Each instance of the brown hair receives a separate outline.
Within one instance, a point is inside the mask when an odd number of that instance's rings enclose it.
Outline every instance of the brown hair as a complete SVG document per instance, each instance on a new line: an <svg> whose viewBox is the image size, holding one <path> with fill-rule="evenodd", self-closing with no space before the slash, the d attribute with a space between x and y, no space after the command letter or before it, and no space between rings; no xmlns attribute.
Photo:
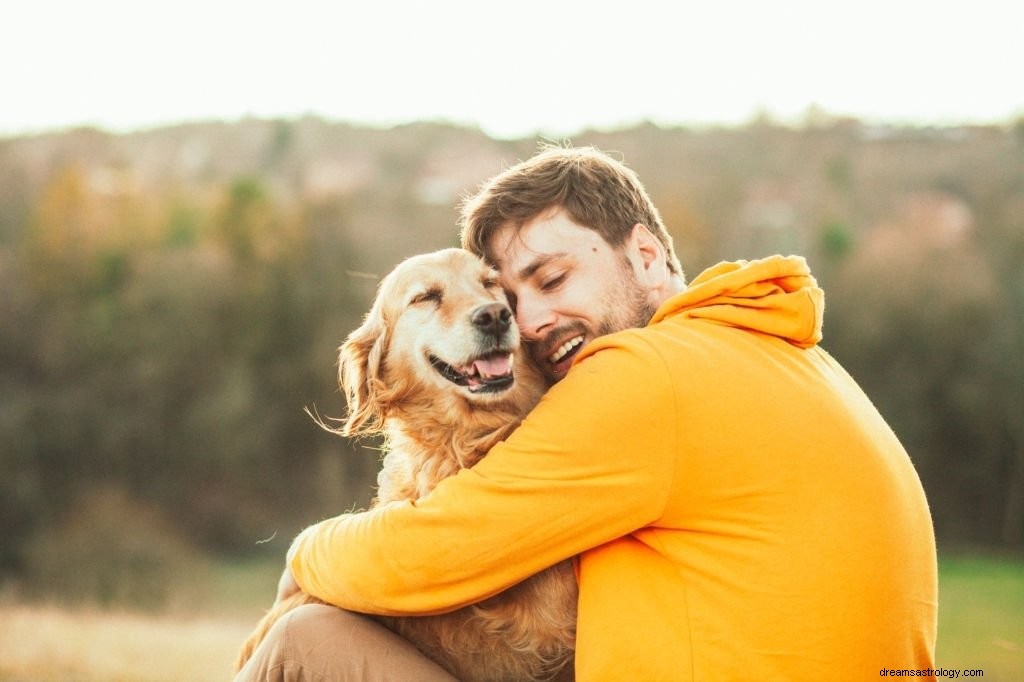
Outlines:
<svg viewBox="0 0 1024 682"><path fill-rule="evenodd" d="M668 233L657 210L634 171L593 147L572 148L546 147L535 156L509 168L486 182L476 194L463 202L461 218L462 247L494 263L489 244L495 232L510 223L517 228L553 207L563 207L575 223L597 231L612 248L621 246L637 223L645 224L664 247L670 271L682 277L683 271Z"/></svg>

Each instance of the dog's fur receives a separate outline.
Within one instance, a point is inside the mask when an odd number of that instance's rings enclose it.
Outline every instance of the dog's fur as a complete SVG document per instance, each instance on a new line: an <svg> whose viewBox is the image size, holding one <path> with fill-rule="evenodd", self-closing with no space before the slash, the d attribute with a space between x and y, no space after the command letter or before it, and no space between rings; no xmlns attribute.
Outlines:
<svg viewBox="0 0 1024 682"><path fill-rule="evenodd" d="M381 282L376 300L362 325L350 335L340 349L339 382L349 402L349 415L338 432L345 436L385 435L386 449L374 504L426 496L442 479L478 462L494 444L504 439L539 398L544 384L519 349L519 335L494 272L473 255L460 249L448 249L407 259ZM572 679L577 587L571 561L565 561L485 601L444 615L376 618L407 639L463 682ZM301 592L273 606L244 646L236 665L241 668L278 617L302 604L321 602Z"/></svg>

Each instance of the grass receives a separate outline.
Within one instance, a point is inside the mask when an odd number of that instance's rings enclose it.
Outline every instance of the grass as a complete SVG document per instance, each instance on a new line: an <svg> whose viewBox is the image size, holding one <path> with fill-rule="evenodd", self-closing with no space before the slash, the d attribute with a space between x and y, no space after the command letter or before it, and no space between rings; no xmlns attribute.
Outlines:
<svg viewBox="0 0 1024 682"><path fill-rule="evenodd" d="M940 588L939 633L936 656L938 666L950 669L982 669L985 680L1024 681L1024 559L989 557L974 555L945 555L940 558Z"/></svg>
<svg viewBox="0 0 1024 682"><path fill-rule="evenodd" d="M176 682L226 681L231 679L235 652L252 627L252 623L237 619L161 617L116 612L68 611L52 606L9 606L0 608L0 679L21 682L77 681L138 682L142 680Z"/></svg>
<svg viewBox="0 0 1024 682"><path fill-rule="evenodd" d="M207 583L190 598L159 615L89 609L70 609L48 604L0 603L0 680L10 682L43 682L72 680L76 682L196 682L229 680L236 650L271 599L280 567L276 562L222 565L205 574ZM946 669L982 669L986 680L1024 681L1024 559L951 554L940 559L940 610L937 664Z"/></svg>
<svg viewBox="0 0 1024 682"><path fill-rule="evenodd" d="M55 604L26 604L12 599L0 600L0 682L224 682L232 678L234 660L239 648L273 598L283 561L222 564L197 573L202 580L158 614L81 607L71 608Z"/></svg>

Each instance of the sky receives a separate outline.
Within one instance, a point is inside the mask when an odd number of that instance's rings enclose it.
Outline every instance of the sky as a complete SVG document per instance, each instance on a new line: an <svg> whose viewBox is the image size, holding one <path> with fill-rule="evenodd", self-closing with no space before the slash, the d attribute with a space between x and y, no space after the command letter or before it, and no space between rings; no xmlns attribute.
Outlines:
<svg viewBox="0 0 1024 682"><path fill-rule="evenodd" d="M567 136L586 128L612 128L648 120L663 125L740 124L765 113L783 122L800 122L810 106L872 122L927 125L1008 122L1024 115L1024 6L1020 0L858 0L774 0L521 0L499 3L482 0L290 0L286 2L220 0L13 0L0 6L0 136L86 125L122 131L195 120L314 116L383 126L425 120L475 125L494 137Z"/></svg>

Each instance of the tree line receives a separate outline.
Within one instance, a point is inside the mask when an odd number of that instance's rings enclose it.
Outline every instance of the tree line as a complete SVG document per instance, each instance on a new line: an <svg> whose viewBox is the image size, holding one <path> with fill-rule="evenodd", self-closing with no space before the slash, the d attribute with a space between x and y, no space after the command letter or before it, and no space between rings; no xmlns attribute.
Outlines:
<svg viewBox="0 0 1024 682"><path fill-rule="evenodd" d="M0 140L0 582L43 591L60 582L108 599L141 599L185 557L280 552L295 530L312 520L367 504L377 465L376 443L350 443L318 428L305 410L330 418L345 413L335 380L337 347L369 307L378 277L406 255L456 244L457 200L501 168L535 152L536 140L494 140L473 129L427 123L377 130L309 118L194 124L116 135L89 129ZM1024 543L1024 173L1024 125L935 129L871 127L849 120L819 120L796 129L761 120L743 127L695 130L644 125L616 131L582 133L571 142L602 147L638 171L662 212L689 275L721 259L757 258L776 252L805 254L826 292L825 346L854 373L901 437L923 478L942 547L966 544L1019 549ZM144 576L136 584L118 577L127 572Z"/></svg>

